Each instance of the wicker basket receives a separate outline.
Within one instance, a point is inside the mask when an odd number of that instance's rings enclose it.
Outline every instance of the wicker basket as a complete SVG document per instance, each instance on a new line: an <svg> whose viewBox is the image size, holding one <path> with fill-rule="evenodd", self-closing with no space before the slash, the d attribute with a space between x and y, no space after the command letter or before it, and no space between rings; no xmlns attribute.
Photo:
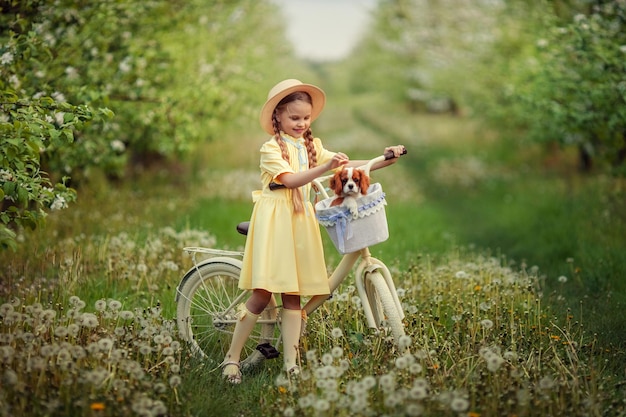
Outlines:
<svg viewBox="0 0 626 417"><path fill-rule="evenodd" d="M329 198L316 203L316 215L320 224L324 226L338 251L342 254L351 253L384 241L389 238L385 209L386 202L384 193L379 183L375 183L370 186L366 195L358 198L358 218L353 220L348 208L341 206L329 206L335 198Z"/></svg>

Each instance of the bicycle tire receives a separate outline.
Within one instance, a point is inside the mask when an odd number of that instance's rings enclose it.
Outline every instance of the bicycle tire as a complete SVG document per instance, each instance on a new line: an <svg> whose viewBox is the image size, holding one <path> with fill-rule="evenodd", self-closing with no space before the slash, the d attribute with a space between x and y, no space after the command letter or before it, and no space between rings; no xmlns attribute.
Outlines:
<svg viewBox="0 0 626 417"><path fill-rule="evenodd" d="M233 305L239 297L242 303L248 299L247 291L237 288L241 268L228 262L211 260L190 269L183 278L177 291L177 323L181 337L190 344L192 350L204 359L220 364L229 348L234 328L237 321L237 305ZM255 347L260 344L265 343L275 344L276 338L274 334L277 310L273 296L269 304L261 314L259 322L246 342L242 352L241 368L245 368L256 365L265 358ZM229 306L235 307L228 310Z"/></svg>
<svg viewBox="0 0 626 417"><path fill-rule="evenodd" d="M399 311L389 288L382 274L377 271L365 272L364 281L365 289L374 319L379 328L388 328L390 331L397 346L399 345L401 337L405 336L404 326L401 319L402 315Z"/></svg>

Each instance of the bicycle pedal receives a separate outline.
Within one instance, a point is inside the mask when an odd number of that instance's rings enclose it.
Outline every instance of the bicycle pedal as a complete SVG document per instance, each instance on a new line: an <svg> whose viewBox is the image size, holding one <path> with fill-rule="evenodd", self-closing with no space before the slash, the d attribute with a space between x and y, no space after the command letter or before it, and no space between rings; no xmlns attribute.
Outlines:
<svg viewBox="0 0 626 417"><path fill-rule="evenodd" d="M279 355L279 351L273 346L269 343L262 343L264 344L260 344L255 348L267 359L273 359L278 357Z"/></svg>

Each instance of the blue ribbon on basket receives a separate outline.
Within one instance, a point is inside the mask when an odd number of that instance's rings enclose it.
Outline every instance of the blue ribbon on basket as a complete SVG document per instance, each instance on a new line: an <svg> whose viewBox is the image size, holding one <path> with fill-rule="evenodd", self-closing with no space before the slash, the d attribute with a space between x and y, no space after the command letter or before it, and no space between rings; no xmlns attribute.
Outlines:
<svg viewBox="0 0 626 417"><path fill-rule="evenodd" d="M331 223L336 225L336 230L339 249L343 253L345 249L345 241L351 239L354 234L351 225L352 216L349 210L341 210L327 216L324 216L317 213L318 220ZM381 195L376 199L358 207L358 211L360 212L368 210L380 204L385 201L385 193L381 191Z"/></svg>

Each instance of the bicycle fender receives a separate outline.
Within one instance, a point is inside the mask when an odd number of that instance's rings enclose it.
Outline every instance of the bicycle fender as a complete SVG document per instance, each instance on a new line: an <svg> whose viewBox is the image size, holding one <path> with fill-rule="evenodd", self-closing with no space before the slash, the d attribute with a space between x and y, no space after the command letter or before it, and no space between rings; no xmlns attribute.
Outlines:
<svg viewBox="0 0 626 417"><path fill-rule="evenodd" d="M193 272L206 265L214 263L217 264L228 264L239 269L243 268L242 267L242 261L238 259L230 257L219 256L206 259L196 264L187 271L179 283L176 289L176 294L175 299L176 303L179 299L180 293L179 289L183 287L186 282Z"/></svg>

